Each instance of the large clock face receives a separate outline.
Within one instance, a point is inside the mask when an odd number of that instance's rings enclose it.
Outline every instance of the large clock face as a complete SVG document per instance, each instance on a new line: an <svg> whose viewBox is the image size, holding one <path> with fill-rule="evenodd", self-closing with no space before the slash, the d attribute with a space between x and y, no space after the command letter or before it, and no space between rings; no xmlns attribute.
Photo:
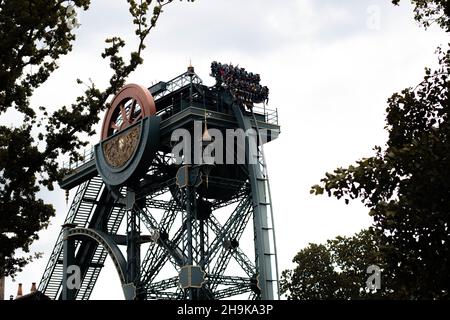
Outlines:
<svg viewBox="0 0 450 320"><path fill-rule="evenodd" d="M140 127L137 126L130 130L125 130L129 127L139 122L147 116L155 114L156 110L154 101L148 89L142 86L135 84L130 84L123 87L113 99L105 117L102 129L102 135L101 139L105 140L111 136L115 136L103 144L103 150L107 164L114 168L119 168L124 166L131 158L135 152L139 143L140 135Z"/></svg>
<svg viewBox="0 0 450 320"><path fill-rule="evenodd" d="M106 162L112 167L119 168L123 166L130 160L134 153L138 145L140 137L140 126L137 126L115 137L108 141L103 144L103 150L105 157Z"/></svg>
<svg viewBox="0 0 450 320"><path fill-rule="evenodd" d="M111 104L106 113L103 123L100 143L95 146L95 159L97 170L105 184L114 187L135 184L147 171L159 146L159 135L160 117L156 116L156 107L152 95L146 87L135 84L130 84L123 87L112 100Z"/></svg>

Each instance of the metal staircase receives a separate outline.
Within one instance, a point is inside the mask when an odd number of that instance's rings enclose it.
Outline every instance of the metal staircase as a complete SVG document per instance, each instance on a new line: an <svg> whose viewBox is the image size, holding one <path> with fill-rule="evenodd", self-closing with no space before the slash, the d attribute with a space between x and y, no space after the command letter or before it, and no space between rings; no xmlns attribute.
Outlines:
<svg viewBox="0 0 450 320"><path fill-rule="evenodd" d="M101 197L108 192L99 176L97 176L79 185L64 223L65 224L75 224L79 227L87 227L92 223L94 213L97 209L97 205ZM38 290L44 293L52 299L58 299L60 295L63 276L63 255L62 251L63 245L63 231L61 230L40 282ZM93 254L90 258L87 268L83 275L80 289L78 290L76 298L80 300L84 300L89 299L96 281L104 264L107 254L106 250L100 246L96 246ZM109 234L116 234L124 215L124 211L122 207L118 206L113 206L106 224L106 229ZM85 250L77 240L76 246L77 254L81 255L80 250Z"/></svg>

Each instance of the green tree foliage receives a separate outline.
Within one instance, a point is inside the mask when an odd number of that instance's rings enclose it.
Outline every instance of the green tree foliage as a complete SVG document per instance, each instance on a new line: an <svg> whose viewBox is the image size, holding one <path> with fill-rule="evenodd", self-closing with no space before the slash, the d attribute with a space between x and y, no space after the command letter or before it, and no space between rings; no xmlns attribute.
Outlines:
<svg viewBox="0 0 450 320"><path fill-rule="evenodd" d="M362 159L346 168L338 168L324 177L319 185L313 186L311 192L317 195L325 193L349 203L352 199L359 199L367 206L374 221L370 233L377 246L364 246L364 236L359 234L352 238L365 255L358 270L372 264L373 258L367 259L375 249L383 270L382 291L377 293L383 297L406 299L448 299L450 295L450 95L450 50L437 49L438 67L433 70L426 67L423 81L417 85L394 94L388 100L386 128L390 136L384 147L375 146L373 156ZM351 244L346 250L344 238L338 238L325 246L311 245L299 253L294 260L300 265L292 271L284 271L283 289L290 298L360 298L355 286L361 279L355 276L351 282L341 280L347 274L341 264L344 260L353 265L359 256ZM448 32L450 31L450 1L419 1L413 1L416 19L426 27L435 22ZM326 268L307 265L308 257L316 252ZM335 248L335 244L341 244L347 259L336 262L339 256ZM326 279L326 287L313 287L313 280ZM306 286L306 293L298 292ZM311 279L299 274L310 274Z"/></svg>
<svg viewBox="0 0 450 320"><path fill-rule="evenodd" d="M390 133L385 148L375 147L375 156L360 160L354 165L344 168L338 168L332 173L327 173L321 185L313 186L313 193L320 194L326 191L328 195L347 201L358 198L370 209L369 213L374 219L374 228L382 243L388 267L387 272L395 277L404 298L448 298L450 290L450 229L450 89L450 51L438 51L440 67L435 72L427 68L424 80L414 88L408 88L399 93L395 93L388 101L386 130Z"/></svg>
<svg viewBox="0 0 450 320"><path fill-rule="evenodd" d="M30 98L36 88L43 84L58 66L58 59L71 51L75 37L73 29L76 24L76 11L89 10L90 0L22 0L8 1L0 0L0 116L10 109L15 110L24 122L14 127L0 126L0 275L15 275L32 257L16 257L15 252L19 248L28 253L31 243L38 238L38 231L48 226L49 220L54 214L53 207L37 197L37 192L44 188L53 191L53 184L61 178L64 172L58 165L57 160L62 155L69 155L72 160L79 160L81 156L79 150L88 143L81 137L94 134L93 127L99 120L99 113L108 107L108 100L125 82L127 78L142 62L141 53L145 46L144 41L156 24L163 10L173 0L127 0L139 42L137 48L126 61L120 54L120 50L125 46L125 41L116 36L107 39L102 58L108 60L112 71L108 87L101 91L91 82L81 97L80 95L71 106L62 106L51 114L47 112L47 106L30 106Z"/></svg>
<svg viewBox="0 0 450 320"><path fill-rule="evenodd" d="M379 298L390 294L391 280L384 276L384 258L380 250L378 240L372 230L364 230L352 237L338 237L323 244L311 244L299 252L292 261L297 264L293 270L283 271L280 289L291 300L346 299ZM367 268L372 265L380 267L382 274L382 289L377 291L366 289L366 281L371 274L367 274Z"/></svg>
<svg viewBox="0 0 450 320"><path fill-rule="evenodd" d="M410 0L414 7L415 19L421 23L426 27L436 24L450 33L450 0ZM400 0L392 0L392 3L399 6Z"/></svg>

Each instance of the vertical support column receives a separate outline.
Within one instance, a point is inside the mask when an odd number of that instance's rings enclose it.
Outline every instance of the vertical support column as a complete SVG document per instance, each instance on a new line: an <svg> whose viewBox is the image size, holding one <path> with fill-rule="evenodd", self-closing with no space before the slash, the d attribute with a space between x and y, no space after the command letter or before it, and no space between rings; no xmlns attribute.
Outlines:
<svg viewBox="0 0 450 320"><path fill-rule="evenodd" d="M193 253L193 220L194 216L192 199L194 198L193 193L194 193L192 185L193 169L192 171L193 165L198 165L200 162L198 151L200 151L197 146L195 142L195 130L199 130L198 123L194 123L194 140L191 140L191 152L190 159L194 159L192 163L186 163L185 189L186 207L186 212L185 216L186 222L187 244L187 263L186 261L187 268L191 268L194 262ZM188 69L188 73L190 80L190 88L189 99L190 107L192 107L192 102L193 88L192 79L194 70L191 65ZM190 285L187 289L187 296L189 300L194 300L194 290ZM190 283L191 273L189 273L189 281Z"/></svg>
<svg viewBox="0 0 450 320"><path fill-rule="evenodd" d="M270 239L274 232L268 218L268 206L271 205L269 201L265 186L267 179L264 177L258 164L258 136L250 137L251 132L255 133L249 118L243 115L241 108L238 104L232 102L232 108L240 127L246 131L246 150L245 150L247 166L249 173L249 178L251 185L251 189L253 204L253 216L255 235L255 245L256 265L258 273L256 282L261 290L261 300L271 300L278 299L278 293L276 289L277 281L276 270L272 267L272 262L277 260L275 248L271 248Z"/></svg>
<svg viewBox="0 0 450 320"><path fill-rule="evenodd" d="M206 232L203 218L199 220L200 246L200 255L199 259L200 263L200 267L203 269L205 269L204 260L205 262L205 230Z"/></svg>
<svg viewBox="0 0 450 320"><path fill-rule="evenodd" d="M0 253L0 301L4 300L5 296L4 297L5 291L5 280L4 271L5 261L4 257L2 253Z"/></svg>
<svg viewBox="0 0 450 320"><path fill-rule="evenodd" d="M4 276L0 276L0 301L4 300L4 296L5 284L5 278Z"/></svg>
<svg viewBox="0 0 450 320"><path fill-rule="evenodd" d="M126 206L127 212L127 237L126 241L127 245L127 272L126 277L128 283L134 285L134 289L136 293L135 298L136 299L144 298L139 295L140 291L140 221L138 215L138 211L134 208L135 202L135 194L132 190L128 189L127 192Z"/></svg>
<svg viewBox="0 0 450 320"><path fill-rule="evenodd" d="M187 258L188 256L187 265L192 267L193 263L193 251L192 224L192 219L191 192L191 188L188 184L185 189L186 197L186 217L187 235ZM189 287L188 289L187 287L187 295L189 300L193 300L194 297L193 292L193 288Z"/></svg>
<svg viewBox="0 0 450 320"><path fill-rule="evenodd" d="M71 224L66 224L62 226L63 228L63 268L62 291L62 300L75 300L77 288L71 285L68 280L69 276L68 272L71 272L72 267L75 263L75 240L68 237L68 233L70 229L77 225Z"/></svg>
<svg viewBox="0 0 450 320"><path fill-rule="evenodd" d="M205 258L204 246L205 240L203 226L199 221L196 196L197 188L202 182L200 166L186 165L178 169L177 176L177 186L184 191L185 209L183 215L183 222L186 226L186 238L183 242L183 248L186 258L184 264L179 273L179 279L181 288L185 290L186 298L190 300L198 300L202 298L203 285L205 281L205 273L202 266L194 265Z"/></svg>
<svg viewBox="0 0 450 320"><path fill-rule="evenodd" d="M192 233L192 218L191 191L191 187L187 186L185 190L186 194L186 214L187 236L187 253L188 259L187 264L192 265L193 263L193 254Z"/></svg>

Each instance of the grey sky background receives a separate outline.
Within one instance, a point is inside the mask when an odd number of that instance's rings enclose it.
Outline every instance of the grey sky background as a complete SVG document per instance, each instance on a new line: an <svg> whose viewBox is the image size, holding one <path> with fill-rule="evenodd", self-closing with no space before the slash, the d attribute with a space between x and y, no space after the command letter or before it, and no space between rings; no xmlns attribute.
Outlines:
<svg viewBox="0 0 450 320"><path fill-rule="evenodd" d="M373 154L373 145L383 145L386 138L384 119L387 99L391 94L404 88L414 86L422 80L424 66L433 66L436 60L434 52L438 45L445 45L448 41L447 35L437 27L426 31L413 20L413 13L408 1L403 1L402 6L396 8L387 0L244 0L196 0L193 4L176 1L167 7L149 38L144 56L145 63L127 81L149 86L154 81L168 80L185 71L190 59L205 84L212 85L214 80L208 76L211 61L231 62L261 74L263 84L270 88L270 108L278 108L281 131L280 138L265 147L270 177L275 218L280 270L292 267L292 257L310 242L323 242L338 235L350 235L370 225L371 221L366 209L356 201L348 205L325 196L317 197L309 194L310 187L321 179L327 171L352 164L356 160ZM91 79L103 89L110 75L108 63L100 58L106 36L119 35L127 40L126 57L136 44L126 1L93 0L90 11L78 15L81 23L73 52L60 60L60 67L42 87L36 91L32 101L35 106L44 105L51 109L63 105L70 105L83 89L74 79L79 78L87 82ZM56 206L57 214L49 228L40 233L41 239L34 243L32 250L44 252L44 257L26 268L13 283L9 278L6 283L6 297L16 294L17 283L23 283L26 294L33 283L39 281L69 206L65 204L63 191L43 192L42 197ZM109 258L93 292L92 299L122 299L121 284ZM18 119L14 113L9 112L0 120L2 124L17 125ZM96 135L91 143L99 142Z"/></svg>

